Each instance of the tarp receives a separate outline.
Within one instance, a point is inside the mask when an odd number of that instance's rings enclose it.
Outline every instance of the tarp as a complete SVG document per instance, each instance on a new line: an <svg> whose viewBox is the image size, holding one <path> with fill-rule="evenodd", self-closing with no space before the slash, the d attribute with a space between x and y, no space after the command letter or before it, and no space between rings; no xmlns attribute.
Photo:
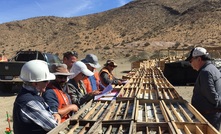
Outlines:
<svg viewBox="0 0 221 134"><path fill-rule="evenodd" d="M172 85L176 86L180 86L193 85L195 83L198 73L197 71L193 70L193 69L188 61L176 61L178 62L166 63L165 62L165 67L163 71L164 75L169 81Z"/></svg>

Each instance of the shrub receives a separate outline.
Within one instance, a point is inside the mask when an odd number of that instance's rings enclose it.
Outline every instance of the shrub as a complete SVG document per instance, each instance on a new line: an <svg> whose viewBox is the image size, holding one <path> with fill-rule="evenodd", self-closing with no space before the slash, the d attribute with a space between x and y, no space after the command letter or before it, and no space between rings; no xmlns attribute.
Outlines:
<svg viewBox="0 0 221 134"><path fill-rule="evenodd" d="M108 46L106 46L102 49L109 50L111 48Z"/></svg>

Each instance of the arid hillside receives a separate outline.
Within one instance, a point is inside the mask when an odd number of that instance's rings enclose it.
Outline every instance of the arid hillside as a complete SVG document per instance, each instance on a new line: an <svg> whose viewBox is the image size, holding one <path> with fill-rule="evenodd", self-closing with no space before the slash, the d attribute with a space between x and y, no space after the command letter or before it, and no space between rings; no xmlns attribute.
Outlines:
<svg viewBox="0 0 221 134"><path fill-rule="evenodd" d="M62 52L74 50L79 51L80 57L84 57L88 53L95 53L100 59L115 58L150 58L157 55L157 50L165 48L189 48L194 45L209 46L221 46L221 26L220 22L221 18L221 0L137 0L127 4L123 7L117 8L104 12L80 17L66 18L61 18L52 16L38 17L25 20L0 24L0 53L4 54L8 57L12 57L16 51L29 49L57 53L61 58Z"/></svg>

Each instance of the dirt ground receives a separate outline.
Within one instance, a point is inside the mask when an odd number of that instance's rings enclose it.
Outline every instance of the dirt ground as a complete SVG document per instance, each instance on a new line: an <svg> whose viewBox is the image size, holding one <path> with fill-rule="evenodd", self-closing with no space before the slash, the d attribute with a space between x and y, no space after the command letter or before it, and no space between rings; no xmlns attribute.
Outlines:
<svg viewBox="0 0 221 134"><path fill-rule="evenodd" d="M9 122L8 124L7 119L6 113L7 111L11 120L10 123L11 129L13 124L12 120L12 116L13 104L17 94L15 93L17 92L5 94L0 91L0 104L1 108L0 113L0 134L3 134L6 128L9 127ZM116 74L116 77L121 78L123 74L124 75L127 74L122 72L128 72L131 68L131 66L129 62L122 60L117 62L118 66L114 71L114 74ZM192 95L193 86L178 86L180 87L175 87L175 88L179 95L183 97L183 99L187 100L189 103ZM106 62L104 61L99 63L101 64L102 65Z"/></svg>

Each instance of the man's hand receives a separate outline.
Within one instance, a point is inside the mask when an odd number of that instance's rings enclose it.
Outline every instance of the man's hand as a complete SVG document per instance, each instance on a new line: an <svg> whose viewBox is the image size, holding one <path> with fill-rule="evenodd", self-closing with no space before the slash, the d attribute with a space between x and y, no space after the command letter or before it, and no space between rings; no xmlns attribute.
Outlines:
<svg viewBox="0 0 221 134"><path fill-rule="evenodd" d="M97 95L101 93L101 91L97 90L92 91L90 94L95 95Z"/></svg>
<svg viewBox="0 0 221 134"><path fill-rule="evenodd" d="M58 113L54 113L56 114L53 114L54 118L59 125L61 122L61 117Z"/></svg>
<svg viewBox="0 0 221 134"><path fill-rule="evenodd" d="M72 110L70 111L77 112L79 110L78 106L74 104L70 104L72 105L69 105L69 108Z"/></svg>
<svg viewBox="0 0 221 134"><path fill-rule="evenodd" d="M118 80L118 85L121 85L122 84L121 80Z"/></svg>

